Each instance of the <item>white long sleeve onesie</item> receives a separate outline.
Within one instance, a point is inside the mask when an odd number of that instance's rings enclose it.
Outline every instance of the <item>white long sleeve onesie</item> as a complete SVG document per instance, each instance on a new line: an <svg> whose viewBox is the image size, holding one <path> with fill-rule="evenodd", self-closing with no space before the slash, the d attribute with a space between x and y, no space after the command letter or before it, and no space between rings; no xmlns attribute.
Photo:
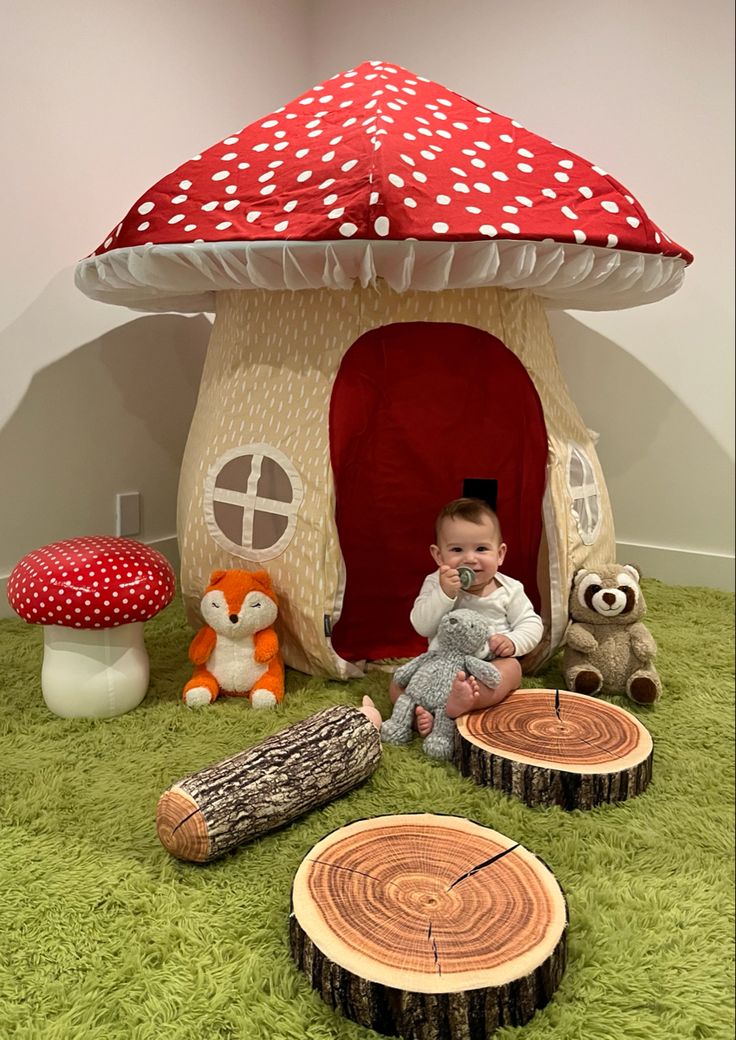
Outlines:
<svg viewBox="0 0 736 1040"><path fill-rule="evenodd" d="M440 587L438 570L426 577L410 614L410 621L416 632L430 640L429 650L435 649L437 642L436 635L441 619L450 611L460 609L470 609L487 617L489 626L489 636L501 633L510 637L515 647L515 656L522 656L536 647L543 636L543 624L525 593L521 582L497 572L495 576L499 586L487 596L475 596L462 591L455 600L447 596Z"/></svg>

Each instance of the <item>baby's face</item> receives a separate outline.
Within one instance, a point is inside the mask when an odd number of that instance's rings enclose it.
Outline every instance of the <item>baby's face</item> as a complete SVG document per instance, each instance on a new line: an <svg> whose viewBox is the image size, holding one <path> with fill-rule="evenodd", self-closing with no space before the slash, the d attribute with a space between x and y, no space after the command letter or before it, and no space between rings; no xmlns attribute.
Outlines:
<svg viewBox="0 0 736 1040"><path fill-rule="evenodd" d="M438 533L438 544L431 546L432 555L438 566L447 565L454 568L467 565L477 577L469 591L477 593L489 584L502 564L506 553L506 545L500 542L498 532L494 523L489 517L484 517L479 524L458 517L444 519Z"/></svg>

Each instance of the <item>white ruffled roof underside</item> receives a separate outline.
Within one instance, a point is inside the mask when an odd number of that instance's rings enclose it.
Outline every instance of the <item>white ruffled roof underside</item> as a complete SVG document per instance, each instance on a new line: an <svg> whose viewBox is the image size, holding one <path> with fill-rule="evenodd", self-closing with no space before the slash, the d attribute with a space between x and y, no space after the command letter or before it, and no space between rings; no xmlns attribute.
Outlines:
<svg viewBox="0 0 736 1040"><path fill-rule="evenodd" d="M349 240L345 241L271 241L150 245L116 250L80 261L74 274L77 287L91 298L141 311L192 313L215 311L214 294L222 290L253 290L350 289L357 283L366 288L381 279L395 291L437 291L485 286L533 290L550 307L562 309L607 310L635 307L667 297L680 288L686 267L684 259L589 246L544 241L478 241L466 242Z"/></svg>

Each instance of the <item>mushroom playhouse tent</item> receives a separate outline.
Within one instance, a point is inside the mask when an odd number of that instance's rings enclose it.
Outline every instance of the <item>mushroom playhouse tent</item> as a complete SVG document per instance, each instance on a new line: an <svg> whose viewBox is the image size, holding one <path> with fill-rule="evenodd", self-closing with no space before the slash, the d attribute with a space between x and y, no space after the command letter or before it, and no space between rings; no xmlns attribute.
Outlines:
<svg viewBox="0 0 736 1040"><path fill-rule="evenodd" d="M436 514L445 502L468 492L495 501L509 548L504 570L523 582L545 621L545 641L527 664L535 667L563 640L569 588L575 569L616 559L611 509L592 434L580 417L561 378L544 306L580 309L624 308L658 300L677 290L692 256L655 226L633 195L605 171L515 122L394 64L373 60L332 78L184 163L143 194L95 253L78 264L76 283L90 297L144 311L216 312L181 475L178 525L183 593L192 622L212 568L267 566L279 597L285 663L318 676L360 675L366 660L415 655L427 647L408 625L411 603L432 563L428 552Z"/></svg>

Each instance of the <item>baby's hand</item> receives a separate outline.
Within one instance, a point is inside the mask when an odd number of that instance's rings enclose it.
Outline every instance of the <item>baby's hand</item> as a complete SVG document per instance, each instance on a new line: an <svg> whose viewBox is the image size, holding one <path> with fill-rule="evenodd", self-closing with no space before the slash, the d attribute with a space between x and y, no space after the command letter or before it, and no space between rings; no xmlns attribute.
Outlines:
<svg viewBox="0 0 736 1040"><path fill-rule="evenodd" d="M439 569L439 580L440 586L445 595L452 599L456 599L462 589L460 578L458 570L447 565L442 565Z"/></svg>
<svg viewBox="0 0 736 1040"><path fill-rule="evenodd" d="M516 651L513 641L507 636L502 634L497 634L489 637L489 647L496 657L513 657Z"/></svg>

